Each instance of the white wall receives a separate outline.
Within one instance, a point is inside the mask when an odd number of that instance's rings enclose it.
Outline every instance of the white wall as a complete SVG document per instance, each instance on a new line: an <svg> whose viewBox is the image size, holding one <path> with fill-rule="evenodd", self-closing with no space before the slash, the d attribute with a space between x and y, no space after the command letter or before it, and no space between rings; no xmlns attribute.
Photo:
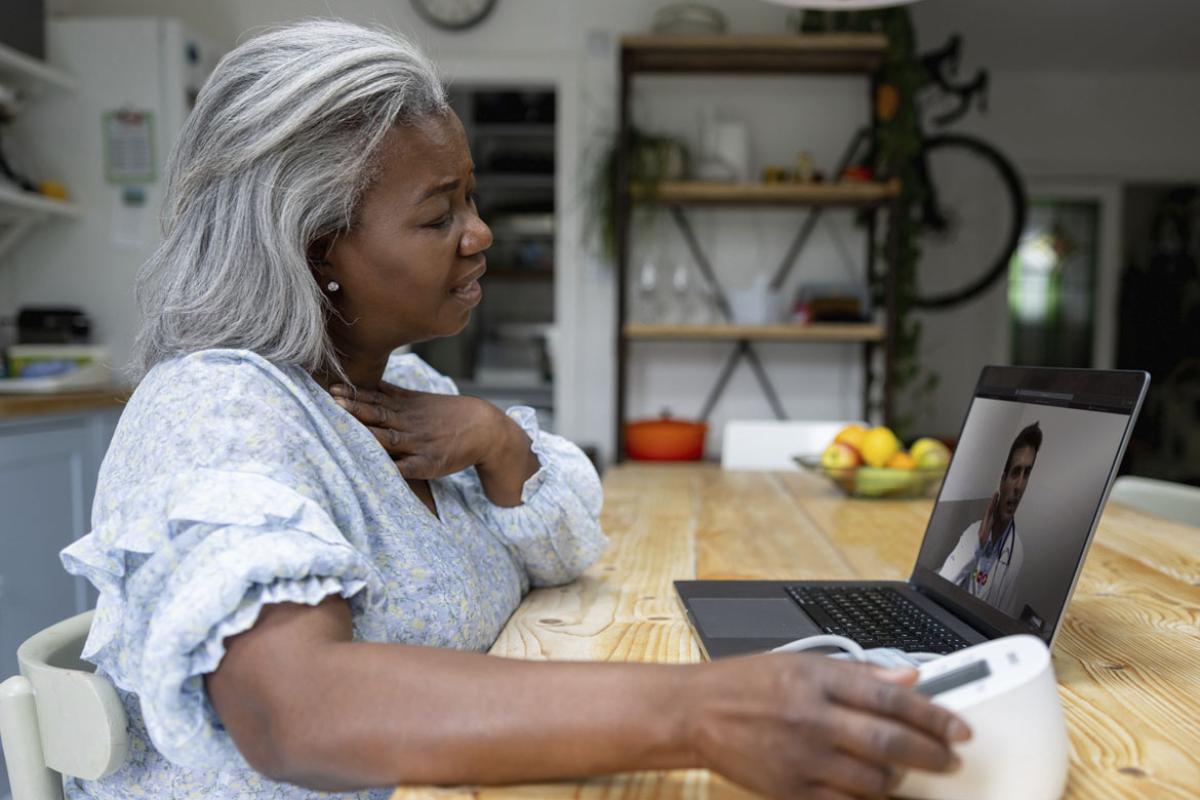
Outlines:
<svg viewBox="0 0 1200 800"><path fill-rule="evenodd" d="M647 30L655 6L634 0L598 3L581 0L504 0L480 29L463 34L441 34L420 21L407 3L383 0L336 3L287 0L219 1L201 5L176 0L50 0L51 14L121 14L158 12L177 16L223 45L257 28L330 12L354 21L395 26L419 40L452 81L555 79L560 87L562 175L557 307L563 330L564 367L558 383L559 426L570 437L607 446L612 440L614 305L612 268L581 246L582 221L590 208L585 189L590 157L600 152L614 127L616 40L621 32ZM686 88L748 118L778 112L779 98L808 97L808 102L783 109L776 127L754 130L755 148L760 157L788 164L801 146L831 162L844 137L865 114L865 84L844 87L845 78L810 84L820 94L817 102L806 87L764 80L749 93L737 82L688 82ZM858 403L857 351L843 345L789 349L774 345L762 353L790 412L798 416L841 417L845 406ZM631 411L645 414L669 405L681 416L695 414L725 352L719 345L686 345L677 359L678 345L647 345L635 365ZM732 286L749 279L748 267L775 264L797 219L796 215L722 215L719 221L711 212L697 219L722 273ZM699 104L677 92L684 85L663 80L638 106L652 126L682 133L693 129ZM786 10L752 0L717 1L739 32L778 32L783 30ZM742 367L715 422L731 412L759 417L770 413ZM834 245L824 231L810 250L826 275L840 276L847 267L834 258ZM860 270L863 249L859 235L848 233L852 270ZM112 324L133 328L131 314ZM684 259L678 238L670 246ZM668 372L655 368L664 355Z"/></svg>
<svg viewBox="0 0 1200 800"><path fill-rule="evenodd" d="M587 162L615 122L615 38L620 32L646 30L658 4L636 0L500 0L493 15L476 31L450 35L429 29L402 0L213 0L203 4L180 0L48 0L50 13L164 13L177 16L226 45L255 28L308 16L335 14L356 21L393 25L417 37L452 79L525 77L538 71L551 72L564 92L561 195L562 227L557 303L567 364L558 383L559 420L567 436L608 446L612 439L614 309L612 268L578 243L585 213ZM1113 17L1122 4L1105 0L1104 13L1081 17L1074 2L1058 0L1018 11L997 20L999 4L977 0L931 0L914 7L924 45L939 44L944 33L955 29L966 35L966 70L980 54L994 67L991 111L962 125L994 141L1030 176L1136 177L1200 175L1200 119L1194 53L1186 37L1169 35L1171 48L1147 46L1170 23L1138 24L1142 11L1125 10L1136 36L1112 38ZM840 142L864 115L861 93L837 80L694 81L654 79L639 89L638 116L658 127L681 133L695 128L694 103L702 95L753 120L754 148L761 161L790 162L796 149L812 149L827 170ZM1007 360L1007 319L1001 290L978 305L928 321L925 355L944 380L933 413L924 421L929 431L955 432L980 363ZM849 346L762 347L761 352L790 412L798 417L841 417L858 411L859 387L855 354ZM638 344L629 409L635 414L653 413L666 404L682 417L696 412L726 349L715 344ZM773 266L799 216L775 212L754 217L744 212L705 212L695 220L730 286L764 262ZM797 273L836 278L861 268L862 238L842 221L823 227ZM736 32L781 32L786 10L757 0L709 0L728 15ZM715 418L770 415L743 364ZM1189 4L1161 3L1160 13L1194 14ZM1090 38L1107 43L1106 49L1077 44ZM1174 71L1154 70L1156 57ZM676 236L670 249L684 257ZM4 288L5 265L0 264L0 291Z"/></svg>
<svg viewBox="0 0 1200 800"><path fill-rule="evenodd" d="M1080 196L1090 186L1096 197L1119 204L1119 185L1132 181L1200 181L1200 71L1085 72L1056 70L1024 71L993 71L989 111L985 114L972 113L958 128L991 141L1014 162L1036 197L1039 186L1066 186L1068 196ZM1010 348L1006 286L1000 283L976 302L946 312L921 315L925 326L921 360L942 377L942 384L920 421L920 428L933 433L956 434L981 365L1009 362ZM1108 366L1114 341L1115 290L1124 261L1114 224L1101 235L1109 237L1097 277L1103 296L1097 312L1098 342L1107 352L1096 353L1096 366ZM1108 223L1114 223L1118 207L1109 214Z"/></svg>

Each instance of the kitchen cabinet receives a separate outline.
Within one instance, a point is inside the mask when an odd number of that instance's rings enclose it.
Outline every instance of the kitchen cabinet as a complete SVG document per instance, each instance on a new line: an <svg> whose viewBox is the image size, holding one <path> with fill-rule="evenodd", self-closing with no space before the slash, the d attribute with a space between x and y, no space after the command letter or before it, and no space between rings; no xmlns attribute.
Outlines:
<svg viewBox="0 0 1200 800"><path fill-rule="evenodd" d="M120 407L109 407L77 413L21 416L0 419L0 681L18 672L16 650L28 636L55 622L95 606L96 594L86 581L68 575L61 566L58 552L88 530L99 468L119 418ZM7 777L0 762L0 798L8 792Z"/></svg>
<svg viewBox="0 0 1200 800"><path fill-rule="evenodd" d="M558 98L551 86L534 84L453 86L450 101L463 122L475 164L478 212L491 228L493 243L487 254L488 270L483 280L484 298L462 335L418 344L412 349L445 375L453 377L462 393L484 398L502 408L516 404L533 406L543 429L554 430L553 384L556 334L555 283L556 206L561 202L556 193L556 175L558 128L555 124Z"/></svg>
<svg viewBox="0 0 1200 800"><path fill-rule="evenodd" d="M95 593L85 581L71 577L63 570L57 553L90 528L91 507L100 464L114 431L119 411L111 409L79 415L36 417L0 422L0 677L17 673L16 649L23 640L41 628L94 606Z"/></svg>

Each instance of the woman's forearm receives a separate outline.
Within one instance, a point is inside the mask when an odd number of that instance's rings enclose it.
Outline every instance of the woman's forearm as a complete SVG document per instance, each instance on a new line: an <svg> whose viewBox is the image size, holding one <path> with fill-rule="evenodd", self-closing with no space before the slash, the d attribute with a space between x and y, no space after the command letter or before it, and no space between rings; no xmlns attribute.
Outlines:
<svg viewBox="0 0 1200 800"><path fill-rule="evenodd" d="M696 758L685 745L681 669L655 665L620 665L577 662L529 662L458 651L410 646L350 642L328 645L311 654L306 672L311 685L272 728L283 736L275 778L323 789L404 784L500 783L556 779L631 770L695 766Z"/></svg>
<svg viewBox="0 0 1200 800"><path fill-rule="evenodd" d="M680 698L693 667L521 661L446 649L352 641L352 623L348 603L335 595L313 607L297 604L268 605L250 630L225 640L226 652L217 670L205 677L205 686L219 718L250 765L270 778L324 790L425 783L496 783L559 778L633 769L687 766L696 760L684 741L686 705Z"/></svg>
<svg viewBox="0 0 1200 800"><path fill-rule="evenodd" d="M227 651L217 670L205 677L206 688L221 721L250 765L273 779L323 790L414 784L505 783L569 778L640 769L707 767L748 788L775 797L806 796L835 788L856 796L885 795L900 767L940 771L956 767L949 745L969 738L969 730L945 710L903 685L915 679L915 670L885 678L870 668L815 656L771 654L685 666L572 662L527 662L451 650L352 641L350 609L342 598L329 598L315 607L285 603L267 607L250 630L226 640Z"/></svg>

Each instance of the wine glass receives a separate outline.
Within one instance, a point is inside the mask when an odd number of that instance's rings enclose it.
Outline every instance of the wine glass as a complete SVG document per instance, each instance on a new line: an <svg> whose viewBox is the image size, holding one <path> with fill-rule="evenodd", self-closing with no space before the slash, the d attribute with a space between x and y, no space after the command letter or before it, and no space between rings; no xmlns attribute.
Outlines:
<svg viewBox="0 0 1200 800"><path fill-rule="evenodd" d="M635 317L645 323L659 322L658 293L658 270L655 261L648 259L643 262L638 274L637 287L637 304Z"/></svg>
<svg viewBox="0 0 1200 800"><path fill-rule="evenodd" d="M683 324L693 323L693 311L692 307L693 289L690 272L686 264L682 262L675 266L672 272L671 284L674 297L671 321Z"/></svg>

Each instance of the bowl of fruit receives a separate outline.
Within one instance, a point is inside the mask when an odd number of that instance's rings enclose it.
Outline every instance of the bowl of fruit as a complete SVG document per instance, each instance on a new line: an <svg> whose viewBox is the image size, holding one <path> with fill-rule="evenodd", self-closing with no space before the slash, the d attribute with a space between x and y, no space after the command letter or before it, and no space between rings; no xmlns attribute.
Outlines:
<svg viewBox="0 0 1200 800"><path fill-rule="evenodd" d="M808 470L824 475L848 496L863 498L914 498L927 496L936 490L945 474L950 458L950 450L943 442L930 438L917 439L907 451L892 431L886 427L867 428L860 425L850 425L840 431L832 442L817 456L797 456L796 461Z"/></svg>

